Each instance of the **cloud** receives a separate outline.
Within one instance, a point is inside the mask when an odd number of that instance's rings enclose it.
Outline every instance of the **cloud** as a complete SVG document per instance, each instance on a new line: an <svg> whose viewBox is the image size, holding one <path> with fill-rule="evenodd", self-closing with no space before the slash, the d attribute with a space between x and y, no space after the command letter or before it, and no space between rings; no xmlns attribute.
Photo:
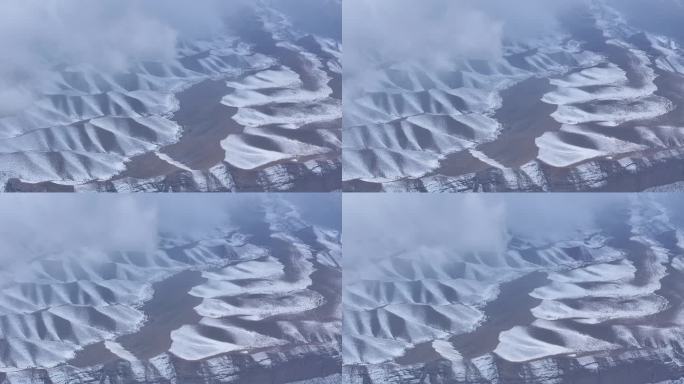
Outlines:
<svg viewBox="0 0 684 384"><path fill-rule="evenodd" d="M584 233L597 230L599 216L617 206L627 207L628 195L624 194L553 194L549 195L539 194L512 194L505 197L506 210L506 221L508 230L511 234L542 242L553 242L575 238L580 231Z"/></svg>
<svg viewBox="0 0 684 384"><path fill-rule="evenodd" d="M660 34L664 34L680 40L680 42L684 41L684 30L681 26L681 21L684 17L684 1L680 0L606 0L607 3L623 14L631 25L637 28Z"/></svg>
<svg viewBox="0 0 684 384"><path fill-rule="evenodd" d="M252 219L262 203L262 199L275 197L265 197L255 194L236 195L218 194L120 195L98 194L9 194L0 199L0 262L24 262L43 255L86 249L93 249L101 251L130 251L147 252L157 249L159 233L168 233L190 237L204 234L219 227L224 228L245 218Z"/></svg>
<svg viewBox="0 0 684 384"><path fill-rule="evenodd" d="M468 1L456 0L429 0L425 1L405 0L345 0L343 4L343 41L345 45L345 73L354 74L358 70L363 70L367 62L392 62L415 61L438 66L446 65L455 58L463 56L483 58L493 57L500 52L502 36L502 24L476 7Z"/></svg>
<svg viewBox="0 0 684 384"><path fill-rule="evenodd" d="M338 229L341 203L339 194L256 194L132 194L7 194L0 199L0 268L3 272L20 273L30 261L44 257L53 257L74 255L95 260L108 252L130 252L145 253L154 252L158 249L160 236L173 235L191 241L231 229L235 229L251 236L267 234L255 232L261 230L265 203L271 200L277 201L281 199L293 203L306 222Z"/></svg>
<svg viewBox="0 0 684 384"><path fill-rule="evenodd" d="M284 196L289 203L293 204L303 220L309 224L339 231L341 229L342 213L342 196L338 193L327 193L323 194L317 193L293 193Z"/></svg>
<svg viewBox="0 0 684 384"><path fill-rule="evenodd" d="M345 84L347 91L352 92L362 87L370 70L379 63L411 62L421 65L428 70L438 71L452 68L455 61L463 59L475 59L490 60L502 55L502 46L507 39L518 39L542 36L559 26L558 17L571 6L582 4L584 0L570 2L562 0L413 0L344 0L343 5L344 9L343 28Z"/></svg>
<svg viewBox="0 0 684 384"><path fill-rule="evenodd" d="M150 0L0 0L0 50L4 58L0 61L0 116L14 112L32 102L34 93L49 81L53 69L60 65L75 66L84 64L106 72L114 72L124 70L134 62L143 60L166 61L172 60L176 54L176 44L179 38L194 38L215 32L223 27L224 14L241 7L244 1L199 0L191 2L183 0L167 0L162 2Z"/></svg>
<svg viewBox="0 0 684 384"><path fill-rule="evenodd" d="M3 58L0 62L0 117L10 115L30 105L45 87L52 83L55 67L87 65L101 72L115 73L125 70L133 63L145 60L167 62L176 58L178 40L201 38L230 29L232 22L244 20L243 14L263 2L283 11L306 30L315 32L328 31L337 37L341 28L340 2L336 0L163 0L0 0L0 48Z"/></svg>
<svg viewBox="0 0 684 384"><path fill-rule="evenodd" d="M492 18L502 23L503 27L503 38L508 39L542 38L545 33L556 31L562 26L560 21L567 12L578 7L585 7L589 2L585 0L520 0L514 1L506 0L459 0L465 1L476 7Z"/></svg>
<svg viewBox="0 0 684 384"><path fill-rule="evenodd" d="M342 230L345 264L354 265L357 261L388 257L403 251L418 250L422 248L432 248L452 251L499 252L505 248L507 242L505 204L499 199L486 199L476 195L466 194L462 195L370 194L354 194L344 196Z"/></svg>
<svg viewBox="0 0 684 384"><path fill-rule="evenodd" d="M596 229L596 219L612 206L627 203L628 196L604 194L597 196L592 195L544 194L498 195L476 194L435 195L397 194L355 194L344 196L343 219L343 242L345 263L352 268L363 268L364 262L380 258L385 258L404 251L419 251L423 249L439 249L452 252L455 258L471 252L486 253L499 253L506 249L512 235L547 242L576 239L578 231L584 232Z"/></svg>
<svg viewBox="0 0 684 384"><path fill-rule="evenodd" d="M336 39L341 39L342 27L342 0L261 0L265 3L286 15L288 18L297 28L306 33L310 33Z"/></svg>
<svg viewBox="0 0 684 384"><path fill-rule="evenodd" d="M199 236L220 227L226 228L234 224L239 224L244 215L254 215L255 210L261 203L258 196L250 194L238 195L214 194L181 194L177 195L160 195L147 197L148 202L157 206L159 214L159 232L188 237Z"/></svg>
<svg viewBox="0 0 684 384"><path fill-rule="evenodd" d="M98 195L47 195L7 195L0 199L0 260L6 268L8 264L19 264L47 254L74 251L81 249L96 249L102 251L133 251L146 252L156 247L157 235L157 211L154 205L145 204L143 200L132 196Z"/></svg>

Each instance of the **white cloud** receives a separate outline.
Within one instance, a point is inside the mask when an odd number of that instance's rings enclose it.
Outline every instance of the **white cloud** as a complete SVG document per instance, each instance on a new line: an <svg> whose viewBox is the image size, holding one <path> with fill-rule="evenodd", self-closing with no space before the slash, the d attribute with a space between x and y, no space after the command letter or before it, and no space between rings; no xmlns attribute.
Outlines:
<svg viewBox="0 0 684 384"><path fill-rule="evenodd" d="M501 199L488 199L472 194L455 195L403 194L350 194L343 197L343 227L342 231L345 261L352 264L359 260L387 257L399 252L424 248L486 252L499 252L505 248L507 242L505 205Z"/></svg>
<svg viewBox="0 0 684 384"><path fill-rule="evenodd" d="M145 252L154 248L157 240L157 211L155 206L147 204L141 199L130 196L108 195L79 195L41 194L19 195L9 194L0 199L0 262L12 264L21 263L46 254L71 251L86 248L92 248L104 251L134 251Z"/></svg>
<svg viewBox="0 0 684 384"><path fill-rule="evenodd" d="M467 1L459 0L429 0L425 1L405 0L348 0L343 3L343 41L345 45L345 74L354 75L359 71L367 69L366 65L370 62L392 62L413 61L436 66L446 65L454 59L462 56L488 58L499 54L502 40L502 24Z"/></svg>
<svg viewBox="0 0 684 384"><path fill-rule="evenodd" d="M87 249L106 252L117 251L149 252L157 249L159 233L168 233L189 238L205 235L209 231L229 228L248 220L260 219L257 214L264 199L277 197L254 194L237 195L223 194L164 194L158 195L136 194L132 195L118 194L7 194L0 199L0 263L20 265L37 257Z"/></svg>
<svg viewBox="0 0 684 384"><path fill-rule="evenodd" d="M345 45L344 67L345 73L345 93L350 94L362 87L373 67L381 63L412 62L421 65L428 70L440 70L453 67L454 61L462 59L480 59L487 60L500 57L504 40L540 36L559 26L558 17L570 7L583 4L584 0L570 2L561 0L389 0L344 0L343 41Z"/></svg>
<svg viewBox="0 0 684 384"><path fill-rule="evenodd" d="M353 268L363 268L363 261L392 256L397 253L425 248L440 249L453 252L455 257L469 252L496 253L505 250L512 235L547 242L576 239L578 231L589 231L596 227L596 218L614 204L625 204L628 197L621 195L517 194L505 195L477 194L352 194L344 196L343 215L343 241L345 262Z"/></svg>
<svg viewBox="0 0 684 384"><path fill-rule="evenodd" d="M195 37L216 31L223 26L223 17L225 13L240 6L242 1L201 0L192 2L181 0L168 0L161 2L150 0L0 0L0 48L3 58L0 62L0 115L11 113L31 102L33 94L48 78L56 65L90 65L101 71L120 71L125 69L133 62L143 60L167 61L174 58L177 40L181 37Z"/></svg>

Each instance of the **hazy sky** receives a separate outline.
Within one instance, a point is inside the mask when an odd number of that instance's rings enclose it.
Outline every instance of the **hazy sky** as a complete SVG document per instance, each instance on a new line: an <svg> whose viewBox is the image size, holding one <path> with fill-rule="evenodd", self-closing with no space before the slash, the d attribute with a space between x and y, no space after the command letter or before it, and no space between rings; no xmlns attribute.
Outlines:
<svg viewBox="0 0 684 384"><path fill-rule="evenodd" d="M684 18L684 1L680 0L607 0L609 4L619 10L626 16L629 23L638 28L680 39L680 43L684 43L684 28L682 28L682 21Z"/></svg>
<svg viewBox="0 0 684 384"><path fill-rule="evenodd" d="M627 202L628 195L595 194L518 194L502 195L480 194L350 194L344 196L343 223L343 241L345 261L354 264L359 258L366 260L376 257L388 257L395 253L407 250L416 250L422 247L444 249L459 252L499 252L505 249L511 233L529 238L548 241L572 239L578 230L590 230L595 227L595 220L609 205Z"/></svg>
<svg viewBox="0 0 684 384"><path fill-rule="evenodd" d="M341 40L342 28L342 0L263 0L268 4L287 15L295 26L305 32Z"/></svg>
<svg viewBox="0 0 684 384"><path fill-rule="evenodd" d="M139 60L171 60L175 55L175 45L179 37L196 37L214 32L222 27L224 13L238 8L245 0L199 0L195 1L175 0L156 1L150 0L0 0L0 49L4 56L0 63L0 115L9 113L30 103L34 92L47 80L52 68L57 64L74 65L88 64L102 71L119 71Z"/></svg>
<svg viewBox="0 0 684 384"><path fill-rule="evenodd" d="M24 195L6 194L0 201L0 261L5 264L20 263L48 252L59 252L94 247L101 250L119 250L146 251L154 247L156 241L157 221L156 208L142 199L131 196L103 195L88 195L36 194Z"/></svg>
<svg viewBox="0 0 684 384"><path fill-rule="evenodd" d="M90 248L105 251L137 251L144 252L156 249L159 232L188 236L200 235L212 229L237 226L244 215L256 215L265 199L284 199L291 202L304 211L303 218L320 225L332 226L339 221L341 200L338 194L298 194L294 195L276 194L139 194L135 195L87 194L6 194L0 201L0 262L6 265L24 262L44 254Z"/></svg>
<svg viewBox="0 0 684 384"><path fill-rule="evenodd" d="M83 0L0 0L0 49L4 56L0 63L0 116L15 112L30 103L43 83L49 81L50 70L56 65L90 65L101 71L119 71L140 60L166 61L174 58L176 44L179 38L199 38L221 30L230 17L256 4L256 0ZM339 0L262 0L289 15L297 26L314 33L321 33L340 38L341 30L341 5Z"/></svg>
<svg viewBox="0 0 684 384"><path fill-rule="evenodd" d="M438 195L400 194L346 194L343 203L343 229L342 234L345 260L353 262L358 257L365 259L379 257L385 257L401 251L427 247L489 251L500 251L505 243L506 232L500 230L505 226L504 206L501 201L486 201L477 195Z"/></svg>
<svg viewBox="0 0 684 384"><path fill-rule="evenodd" d="M456 59L463 58L489 59L500 55L503 39L540 36L558 26L557 17L571 4L575 5L585 0L522 0L516 1L502 0L346 0L342 3L344 8L343 31L345 48L344 65L348 80L369 69L369 64L376 61L387 62L414 61L436 69L447 66Z"/></svg>

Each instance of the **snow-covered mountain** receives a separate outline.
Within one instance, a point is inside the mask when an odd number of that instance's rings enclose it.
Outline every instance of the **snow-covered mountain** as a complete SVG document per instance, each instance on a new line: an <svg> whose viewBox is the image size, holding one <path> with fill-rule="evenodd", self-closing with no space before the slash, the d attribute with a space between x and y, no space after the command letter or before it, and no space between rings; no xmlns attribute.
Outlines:
<svg viewBox="0 0 684 384"><path fill-rule="evenodd" d="M0 286L0 383L190 383L211 382L234 383L271 383L326 383L339 378L341 367L340 337L341 331L341 257L339 228L332 228L309 221L296 205L286 199L273 196L250 201L262 201L240 215L227 212L231 222L198 232L190 228L186 231L160 232L157 247L147 252L103 251L96 246L36 256L21 255L13 268L3 268Z"/></svg>
<svg viewBox="0 0 684 384"><path fill-rule="evenodd" d="M636 26L609 1L598 0L563 12L555 32L543 36L505 39L501 57L488 60L455 60L436 69L417 62L389 62L381 60L362 77L363 85L349 84L354 93L345 98L343 138L343 181L348 191L407 191L440 192L480 191L637 191L666 186L681 181L682 141L684 137L681 90L684 85L684 52L680 36L672 36Z"/></svg>
<svg viewBox="0 0 684 384"><path fill-rule="evenodd" d="M583 382L670 383L684 375L684 358L682 354L684 310L682 276L684 223L678 209L682 200L674 195L634 196L598 215L595 225L561 236L550 242L519 235L512 235L505 250L501 254L422 249L410 249L392 256L378 257L359 266L357 272L345 276L343 340L345 383L562 383Z"/></svg>
<svg viewBox="0 0 684 384"><path fill-rule="evenodd" d="M43 81L34 101L22 109L0 116L0 189L8 191L36 190L117 191L235 191L294 190L327 191L339 189L341 104L340 97L341 41L334 33L323 35L309 32L269 2L259 1L227 17L226 27L212 36L193 39L186 35L179 36L175 60L131 62L126 71L104 72L88 65L56 65L49 78ZM339 14L340 3L330 2L324 6Z"/></svg>

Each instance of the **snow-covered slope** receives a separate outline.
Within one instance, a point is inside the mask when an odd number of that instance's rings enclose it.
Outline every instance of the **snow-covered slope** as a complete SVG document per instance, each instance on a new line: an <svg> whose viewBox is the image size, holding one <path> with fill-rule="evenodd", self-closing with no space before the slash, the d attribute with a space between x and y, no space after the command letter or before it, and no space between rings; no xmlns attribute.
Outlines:
<svg viewBox="0 0 684 384"><path fill-rule="evenodd" d="M349 84L354 93L345 98L343 177L346 190L423 191L431 192L488 191L573 191L596 190L637 191L681 181L681 174L666 171L668 167L681 162L683 124L681 88L684 83L681 67L684 52L676 39L634 28L619 12L598 0L567 14L559 31L540 40L507 41L501 59L452 63L453 70L427 70L419 65L384 63L362 78L363 86Z"/></svg>
<svg viewBox="0 0 684 384"><path fill-rule="evenodd" d="M566 383L594 376L612 382L646 383L675 379L684 374L682 360L684 293L682 283L682 220L673 219L675 204L663 204L659 196L634 196L628 203L610 214L616 217L598 219L598 228L568 235L566 240L545 244L525 238L512 238L506 251L499 255L481 255L432 253L426 250L405 252L359 268L367 273L353 273L344 292L345 320L343 338L346 383L422 382L479 383Z"/></svg>
<svg viewBox="0 0 684 384"><path fill-rule="evenodd" d="M205 380L238 383L253 377L279 377L293 366L307 362L309 367L290 374L286 382L306 382L340 374L341 280L339 231L307 222L292 203L277 197L267 197L242 218L236 218L230 226L224 225L199 233L160 233L157 249L146 252L102 252L92 248L38 256L27 265L19 263L4 274L0 286L0 382L71 383L78 378L84 382L110 380L121 382L200 382ZM112 372L114 366L126 368Z"/></svg>
<svg viewBox="0 0 684 384"><path fill-rule="evenodd" d="M304 33L284 15L262 2L256 2L242 17L246 26L206 39L179 42L175 59L165 62L136 62L124 73L105 73L86 66L69 67L54 71L51 81L46 82L38 99L25 109L0 118L0 188L7 190L25 189L194 190L233 190L306 189L329 192L339 163L341 104L335 79L340 77L341 41ZM285 183L272 174L279 172L302 183Z"/></svg>

